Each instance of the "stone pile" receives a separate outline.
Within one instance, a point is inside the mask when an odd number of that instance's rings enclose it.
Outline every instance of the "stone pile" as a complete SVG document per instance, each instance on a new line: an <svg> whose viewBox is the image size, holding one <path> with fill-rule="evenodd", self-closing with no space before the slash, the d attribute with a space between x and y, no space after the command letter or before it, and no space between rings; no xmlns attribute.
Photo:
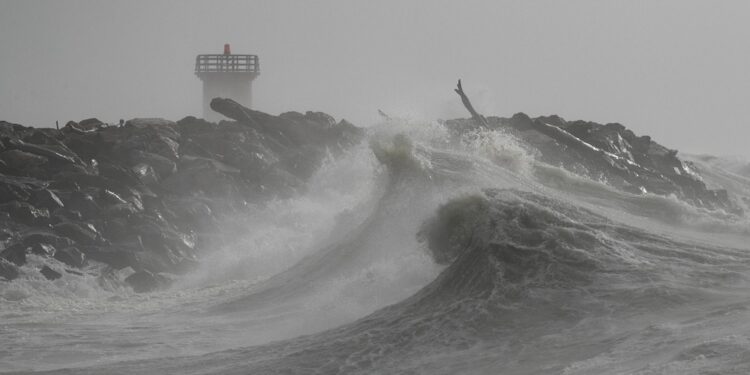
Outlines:
<svg viewBox="0 0 750 375"><path fill-rule="evenodd" d="M487 117L484 125L470 119L447 120L447 126L458 134L484 126L494 129L503 129L522 141L541 161L608 184L617 188L637 194L646 192L664 196L673 195L698 207L714 210L719 209L737 215L742 214L742 209L728 194L726 190L709 190L691 163L678 159L676 150L669 149L652 140L649 136L639 136L619 123L602 124L582 121L567 121L556 115L532 118L523 113L517 113L512 118Z"/></svg>
<svg viewBox="0 0 750 375"><path fill-rule="evenodd" d="M115 270L131 267L132 271L125 281L137 292L149 291L167 284L170 275L188 272L203 257L206 240L221 233L223 217L248 207L248 202L258 202L275 197L287 197L303 190L306 182L327 155L340 153L361 140L362 130L343 120L338 122L325 113L315 112L300 113L292 112L274 116L245 108L228 99L214 99L215 108L234 120L215 124L190 116L176 122L159 119L133 119L120 126L108 126L95 119L69 123L60 130L35 128L0 121L0 279L12 280L27 272L38 272L49 280L60 278L63 273L81 274L89 261L100 262ZM24 266L31 254L51 261L33 271Z"/></svg>

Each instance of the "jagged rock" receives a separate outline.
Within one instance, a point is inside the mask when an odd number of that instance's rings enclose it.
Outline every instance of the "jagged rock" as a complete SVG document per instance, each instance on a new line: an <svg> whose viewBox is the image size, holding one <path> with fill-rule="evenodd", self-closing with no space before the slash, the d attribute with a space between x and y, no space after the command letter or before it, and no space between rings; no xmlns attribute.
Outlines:
<svg viewBox="0 0 750 375"><path fill-rule="evenodd" d="M1 252L0 253L0 258L4 259L18 266L24 265L27 261L26 256L27 246L22 245L17 243L8 247Z"/></svg>
<svg viewBox="0 0 750 375"><path fill-rule="evenodd" d="M11 218L16 221L31 226L46 224L50 218L49 211L45 209L39 209L25 202L12 201L7 203L0 205L0 210L9 213Z"/></svg>
<svg viewBox="0 0 750 375"><path fill-rule="evenodd" d="M54 255L56 251L55 247L49 244L40 243L36 243L29 248L29 251L34 254L45 256L49 257Z"/></svg>
<svg viewBox="0 0 750 375"><path fill-rule="evenodd" d="M163 188L170 192L178 194L189 194L193 192L200 192L209 196L218 197L222 197L241 196L239 188L243 185L239 182L238 173L226 173L215 168L213 163L193 163L188 166L181 168L178 172L166 178L160 185Z"/></svg>
<svg viewBox="0 0 750 375"><path fill-rule="evenodd" d="M176 123L172 121L161 118L135 118L129 120L125 122L124 127L132 127L140 129L151 127L175 127Z"/></svg>
<svg viewBox="0 0 750 375"><path fill-rule="evenodd" d="M0 277L7 281L11 281L15 279L19 276L19 271L17 267L13 264L4 259L0 258Z"/></svg>
<svg viewBox="0 0 750 375"><path fill-rule="evenodd" d="M58 272L53 270L47 266L45 265L40 269L40 273L48 280L52 281L58 279L62 277L62 274Z"/></svg>
<svg viewBox="0 0 750 375"><path fill-rule="evenodd" d="M39 145L27 143L20 140L13 140L7 143L13 148L24 152L42 157L46 160L54 161L63 164L82 164L81 160L71 151L64 146L50 145Z"/></svg>
<svg viewBox="0 0 750 375"><path fill-rule="evenodd" d="M71 210L67 209L62 209L54 211L54 216L51 221L51 224L55 225L61 222L71 221L76 222L80 222L84 220L83 215L78 211Z"/></svg>
<svg viewBox="0 0 750 375"><path fill-rule="evenodd" d="M98 216L101 210L101 208L93 197L89 194L82 191L74 191L70 193L65 201L65 205L68 209L79 212L86 217L90 218Z"/></svg>
<svg viewBox="0 0 750 375"><path fill-rule="evenodd" d="M60 143L55 138L56 131L52 129L33 129L30 134L23 137L22 138L23 141L28 143L40 145L57 145Z"/></svg>
<svg viewBox="0 0 750 375"><path fill-rule="evenodd" d="M12 201L25 201L29 199L31 195L31 189L25 184L20 181L11 178L7 176L0 175L0 203L6 203Z"/></svg>
<svg viewBox="0 0 750 375"><path fill-rule="evenodd" d="M188 116L176 122L176 124L181 133L186 134L198 133L209 132L213 132L217 130L216 124L207 121L203 119L199 119L192 116Z"/></svg>
<svg viewBox="0 0 750 375"><path fill-rule="evenodd" d="M87 173L67 172L69 173L62 173L55 176L56 180L49 184L48 189L55 190L60 192L65 191L77 191L86 188L94 188L109 189L117 192L122 187L120 183L102 176L94 175ZM62 194L57 195L62 196Z"/></svg>
<svg viewBox="0 0 750 375"><path fill-rule="evenodd" d="M91 131L96 130L101 127L105 125L104 123L96 118L87 118L89 119L80 120L82 121L78 122L76 127L84 131Z"/></svg>
<svg viewBox="0 0 750 375"><path fill-rule="evenodd" d="M138 175L132 171L122 166L113 164L108 162L101 162L98 168L100 176L119 182L123 184L132 186L136 186L140 185L140 180Z"/></svg>
<svg viewBox="0 0 750 375"><path fill-rule="evenodd" d="M169 176L176 172L177 168L177 164L173 161L163 156L138 150L135 150L130 153L129 159L132 165L146 164L152 167L160 178L164 178Z"/></svg>
<svg viewBox="0 0 750 375"><path fill-rule="evenodd" d="M127 139L117 139L116 149L117 148L123 151L139 150L156 154L171 160L176 160L178 156L179 141L181 137L177 130L177 126L174 122L162 119L134 119L129 121L125 124L124 131L127 135Z"/></svg>
<svg viewBox="0 0 750 375"><path fill-rule="evenodd" d="M97 137L98 133L84 134L77 134L69 136L64 140L66 146L82 159L85 160L90 160L96 158L100 153L103 146L102 142Z"/></svg>
<svg viewBox="0 0 750 375"><path fill-rule="evenodd" d="M172 222L181 227L192 229L215 229L219 227L219 223L212 210L206 203L193 199L176 199L163 202L167 206L166 211L170 213L172 217Z"/></svg>
<svg viewBox="0 0 750 375"><path fill-rule="evenodd" d="M137 235L133 232L128 224L128 218L123 216L118 216L104 220L101 230L102 234L104 237L116 242L123 242L136 239Z"/></svg>
<svg viewBox="0 0 750 375"><path fill-rule="evenodd" d="M99 189L99 200L103 202L108 205L127 204L125 200L117 194L107 189Z"/></svg>
<svg viewBox="0 0 750 375"><path fill-rule="evenodd" d="M90 225L83 226L70 222L63 222L53 226L53 231L59 235L70 239L79 244L86 245L92 245L100 243L99 235L95 228Z"/></svg>
<svg viewBox="0 0 750 375"><path fill-rule="evenodd" d="M17 171L33 171L47 165L48 161L46 157L24 151L12 149L14 150L8 150L0 153L0 160L3 160L10 169Z"/></svg>
<svg viewBox="0 0 750 375"><path fill-rule="evenodd" d="M11 123L4 121L0 121L0 135L5 136L14 135L12 134L17 133L27 129L25 126L19 124Z"/></svg>
<svg viewBox="0 0 750 375"><path fill-rule="evenodd" d="M68 130L81 132L82 131L80 128L78 123L74 121L70 120L72 121L69 121L64 125L63 130Z"/></svg>
<svg viewBox="0 0 750 375"><path fill-rule="evenodd" d="M50 183L48 186L49 189L59 191L76 191L81 189L81 187L74 179L70 178L60 178L60 176L56 176L59 178Z"/></svg>
<svg viewBox="0 0 750 375"><path fill-rule="evenodd" d="M63 249L57 250L54 255L54 258L70 266L79 268L85 266L86 258L85 254L75 247L69 247Z"/></svg>
<svg viewBox="0 0 750 375"><path fill-rule="evenodd" d="M5 241L9 239L13 236L12 232L8 229L4 228L5 229L0 229L0 241Z"/></svg>
<svg viewBox="0 0 750 375"><path fill-rule="evenodd" d="M35 206L41 208L46 209L51 212L65 207L63 203L59 197L55 193L48 189L43 189L39 190L31 191L31 196L28 201Z"/></svg>
<svg viewBox="0 0 750 375"><path fill-rule="evenodd" d="M56 248L62 248L70 246L73 244L72 240L64 237L61 237L45 230L35 231L35 230L23 234L20 243L25 247L32 247L38 244L50 244Z"/></svg>
<svg viewBox="0 0 750 375"><path fill-rule="evenodd" d="M139 163L131 168L134 173L139 179L141 183L148 185L152 185L158 183L159 179L156 172L152 166L148 164L143 163Z"/></svg>

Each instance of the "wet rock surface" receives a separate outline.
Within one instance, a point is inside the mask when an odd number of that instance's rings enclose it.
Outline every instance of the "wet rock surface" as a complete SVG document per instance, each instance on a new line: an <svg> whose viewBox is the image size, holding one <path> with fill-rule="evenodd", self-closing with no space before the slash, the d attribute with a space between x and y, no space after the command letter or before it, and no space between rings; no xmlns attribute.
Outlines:
<svg viewBox="0 0 750 375"><path fill-rule="evenodd" d="M666 196L673 195L698 207L714 210L719 209L735 214L742 214L742 209L725 190L709 190L691 163L678 158L676 150L668 149L645 135L639 136L619 123L601 124L583 121L568 121L556 115L531 118L523 113L518 113L510 118L486 117L487 125L492 129L503 129L521 140L524 145L543 162L560 167L595 180L603 181L615 187L635 194L650 193ZM481 127L471 119L448 120L446 124L458 134Z"/></svg>
<svg viewBox="0 0 750 375"><path fill-rule="evenodd" d="M169 285L169 274L187 273L203 258L212 256L205 245L222 233L222 222L241 210L253 209L247 203L294 195L305 189L305 184L327 155L340 153L361 140L364 131L343 120L336 122L330 115L316 112L299 113L293 112L275 116L252 110L226 99L216 99L217 107L232 120L214 123L188 116L176 122L160 119L131 119L122 126L110 126L94 118L70 123L60 129L39 129L0 121L0 229L0 280L14 280L29 269L52 281L63 276L57 269L72 277L84 274L82 269L96 261L112 270L130 267L136 271L123 281L137 292L151 291ZM52 263L41 268L30 267L30 258Z"/></svg>

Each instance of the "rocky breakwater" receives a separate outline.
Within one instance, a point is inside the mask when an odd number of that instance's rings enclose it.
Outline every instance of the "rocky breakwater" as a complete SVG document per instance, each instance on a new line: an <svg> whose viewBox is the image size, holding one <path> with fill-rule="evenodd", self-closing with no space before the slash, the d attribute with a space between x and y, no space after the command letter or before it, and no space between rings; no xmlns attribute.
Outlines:
<svg viewBox="0 0 750 375"><path fill-rule="evenodd" d="M447 120L447 125L458 135L484 126L494 130L507 131L518 139L541 161L608 184L615 187L635 194L650 193L666 196L673 195L695 206L711 210L722 210L739 216L743 211L734 198L729 196L726 190L714 190L708 189L693 165L678 158L676 150L666 148L645 135L639 136L619 123L601 124L583 121L567 121L556 115L531 118L523 113L517 113L512 118L488 117L481 122L474 119Z"/></svg>
<svg viewBox="0 0 750 375"><path fill-rule="evenodd" d="M174 122L161 119L133 119L120 126L108 126L94 119L68 123L63 129L34 128L0 121L0 280L10 281L32 272L54 281L64 275L81 276L88 272L100 272L103 281L108 275L118 275L138 293L169 284L171 276L189 271L205 256L210 256L207 245L223 235L225 218L252 207L249 203L296 194L328 155L340 153L362 139L362 130L343 120L337 122L328 114L317 112L290 112L275 116L246 108L230 100L217 98L211 103L214 109L232 119L217 124L190 117Z"/></svg>

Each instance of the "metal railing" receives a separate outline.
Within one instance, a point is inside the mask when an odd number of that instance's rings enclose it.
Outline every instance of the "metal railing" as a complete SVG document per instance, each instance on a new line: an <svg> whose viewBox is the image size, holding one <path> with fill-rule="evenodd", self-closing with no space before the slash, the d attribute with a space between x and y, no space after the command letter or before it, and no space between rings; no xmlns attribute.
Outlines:
<svg viewBox="0 0 750 375"><path fill-rule="evenodd" d="M235 55L213 54L205 54L196 56L195 71L196 74L225 72L232 73L259 73L259 63L257 55Z"/></svg>

